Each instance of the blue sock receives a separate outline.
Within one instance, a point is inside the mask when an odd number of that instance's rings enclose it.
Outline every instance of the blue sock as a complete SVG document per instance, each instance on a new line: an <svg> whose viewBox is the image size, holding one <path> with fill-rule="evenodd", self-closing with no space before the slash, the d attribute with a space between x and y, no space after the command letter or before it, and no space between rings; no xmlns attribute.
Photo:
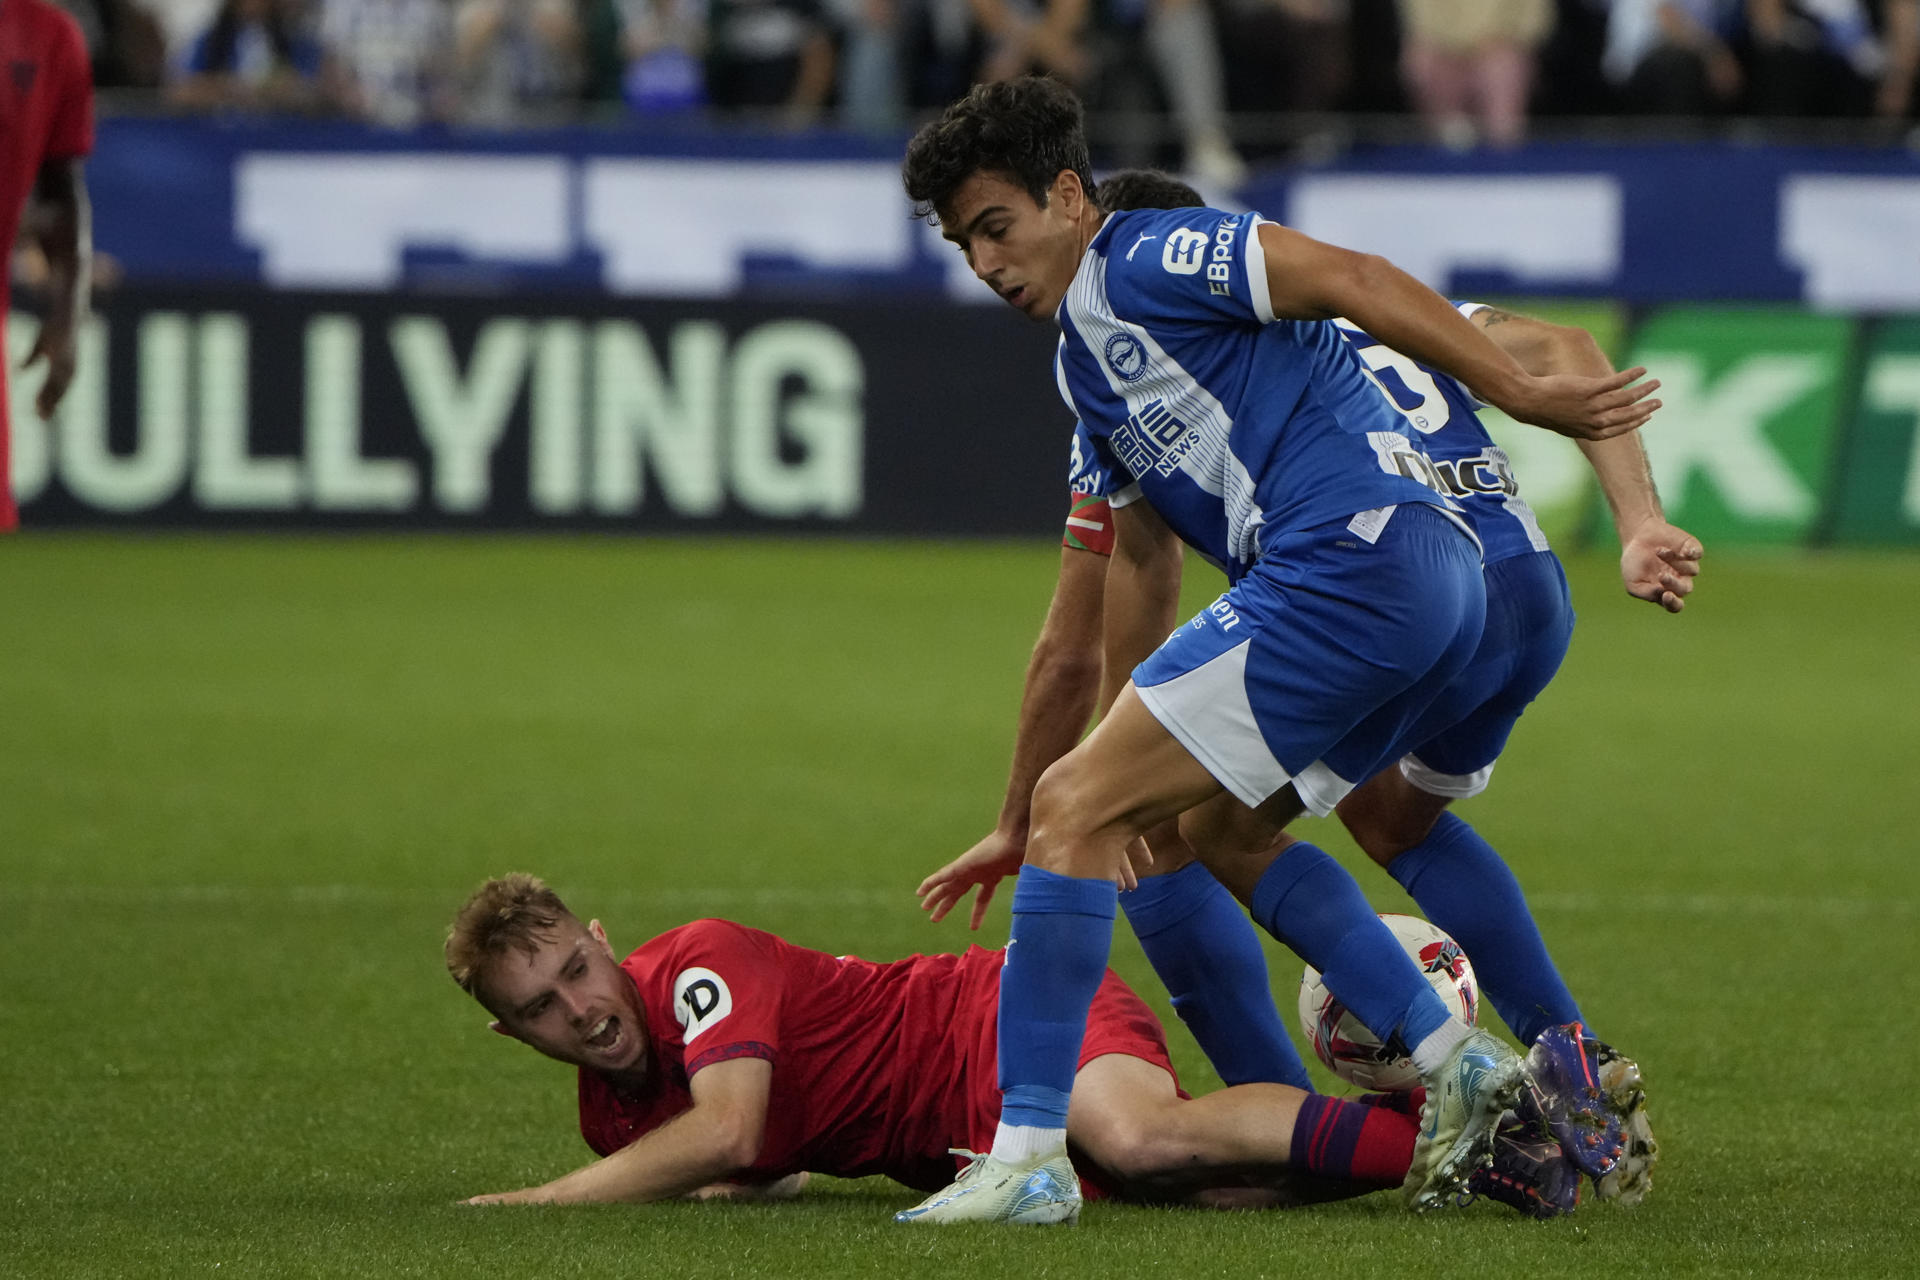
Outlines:
<svg viewBox="0 0 1920 1280"><path fill-rule="evenodd" d="M1282 1023L1272 995L1266 961L1255 931L1238 903L1202 864L1192 863L1173 873L1140 880L1139 887L1121 896L1121 904L1153 968L1169 992L1174 1007L1226 1085L1260 1082L1282 1083L1312 1092L1311 1079Z"/></svg>
<svg viewBox="0 0 1920 1280"><path fill-rule="evenodd" d="M1385 1043L1398 1034L1400 1044L1410 1050L1449 1020L1449 1011L1347 872L1324 851L1300 841L1289 846L1260 879L1252 895L1251 912L1256 921L1322 973L1325 986L1369 1029Z"/></svg>
<svg viewBox="0 0 1920 1280"><path fill-rule="evenodd" d="M1003 1094L1003 1124L1063 1129L1088 1013L1104 975L1111 942L1118 890L1111 881L1062 876L1032 866L1022 866L1014 891L1012 932L1002 973L998 1025L998 1078Z"/></svg>
<svg viewBox="0 0 1920 1280"><path fill-rule="evenodd" d="M1553 963L1518 882L1499 854L1463 820L1448 812L1442 815L1427 839L1396 857L1387 869L1433 923L1451 934L1466 952L1484 993L1521 1043L1529 1046L1545 1028L1585 1020Z"/></svg>

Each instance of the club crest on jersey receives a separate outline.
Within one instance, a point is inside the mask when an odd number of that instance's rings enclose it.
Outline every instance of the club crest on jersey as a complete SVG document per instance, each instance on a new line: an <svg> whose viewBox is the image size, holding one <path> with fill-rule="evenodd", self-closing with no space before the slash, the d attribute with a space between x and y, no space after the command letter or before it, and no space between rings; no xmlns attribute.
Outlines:
<svg viewBox="0 0 1920 1280"><path fill-rule="evenodd" d="M1147 372L1148 362L1144 345L1132 334L1123 330L1112 334L1104 345L1105 356L1109 365L1121 380L1131 383L1139 380Z"/></svg>
<svg viewBox="0 0 1920 1280"><path fill-rule="evenodd" d="M1162 264L1165 271L1178 275L1194 275L1200 272L1204 263L1204 256L1209 240L1205 233L1182 227L1170 234L1162 251Z"/></svg>
<svg viewBox="0 0 1920 1280"><path fill-rule="evenodd" d="M683 1042L689 1045L701 1034L728 1015L732 1008L731 992L723 978L712 970L700 966L682 971L675 979L673 990L674 1016L684 1031Z"/></svg>
<svg viewBox="0 0 1920 1280"><path fill-rule="evenodd" d="M1171 411L1163 400L1155 398L1144 405L1111 434L1111 442L1117 455L1136 478L1144 478L1150 471L1168 477L1177 469L1200 439L1200 431L1186 424Z"/></svg>

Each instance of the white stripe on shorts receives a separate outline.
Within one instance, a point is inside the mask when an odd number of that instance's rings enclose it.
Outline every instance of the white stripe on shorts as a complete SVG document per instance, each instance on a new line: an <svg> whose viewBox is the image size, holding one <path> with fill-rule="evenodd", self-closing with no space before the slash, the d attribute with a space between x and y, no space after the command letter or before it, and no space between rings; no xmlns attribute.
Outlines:
<svg viewBox="0 0 1920 1280"><path fill-rule="evenodd" d="M1135 688L1146 708L1216 780L1243 803L1255 808L1292 781L1310 813L1325 817L1354 786L1317 760L1294 777L1272 754L1256 722L1246 691L1244 676L1251 642L1243 642L1199 666L1160 684Z"/></svg>
<svg viewBox="0 0 1920 1280"><path fill-rule="evenodd" d="M1416 788L1431 795L1454 799L1470 798L1486 791L1494 768L1493 762L1471 773L1462 775L1444 774L1429 767L1409 753L1399 763L1401 774Z"/></svg>

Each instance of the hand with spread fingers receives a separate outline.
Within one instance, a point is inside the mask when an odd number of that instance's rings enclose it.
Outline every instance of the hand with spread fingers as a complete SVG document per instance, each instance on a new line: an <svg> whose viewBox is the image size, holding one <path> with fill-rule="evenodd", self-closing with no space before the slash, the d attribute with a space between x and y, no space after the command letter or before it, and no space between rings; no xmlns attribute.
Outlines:
<svg viewBox="0 0 1920 1280"><path fill-rule="evenodd" d="M1645 522L1623 537L1621 561L1622 580L1629 595L1657 604L1670 613L1680 613L1685 606L1685 598L1693 591L1704 552L1700 541L1683 530L1660 519Z"/></svg>
<svg viewBox="0 0 1920 1280"><path fill-rule="evenodd" d="M1529 378L1520 394L1498 405L1518 421L1541 427L1576 440L1603 440L1626 434L1645 424L1661 406L1660 400L1647 398L1661 385L1657 379L1641 382L1647 371L1642 366L1604 377L1570 374L1551 374Z"/></svg>
<svg viewBox="0 0 1920 1280"><path fill-rule="evenodd" d="M979 929L1000 880L1019 871L1025 856L1025 839L997 829L960 856L927 877L916 891L931 923L940 923L970 890L978 888L969 925L969 929Z"/></svg>

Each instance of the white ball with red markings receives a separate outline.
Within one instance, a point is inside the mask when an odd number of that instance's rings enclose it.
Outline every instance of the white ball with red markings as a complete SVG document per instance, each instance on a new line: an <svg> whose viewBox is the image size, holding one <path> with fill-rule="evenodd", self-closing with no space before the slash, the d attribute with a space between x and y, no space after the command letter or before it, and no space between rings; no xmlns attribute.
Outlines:
<svg viewBox="0 0 1920 1280"><path fill-rule="evenodd" d="M1410 1057L1385 1047L1322 983L1320 972L1308 965L1300 982L1299 1011L1302 1027L1319 1059L1342 1079L1369 1091L1396 1092L1418 1087L1421 1078ZM1477 1021L1478 985L1469 960L1455 939L1426 920L1402 914L1381 913L1381 917L1452 1013L1471 1025Z"/></svg>

